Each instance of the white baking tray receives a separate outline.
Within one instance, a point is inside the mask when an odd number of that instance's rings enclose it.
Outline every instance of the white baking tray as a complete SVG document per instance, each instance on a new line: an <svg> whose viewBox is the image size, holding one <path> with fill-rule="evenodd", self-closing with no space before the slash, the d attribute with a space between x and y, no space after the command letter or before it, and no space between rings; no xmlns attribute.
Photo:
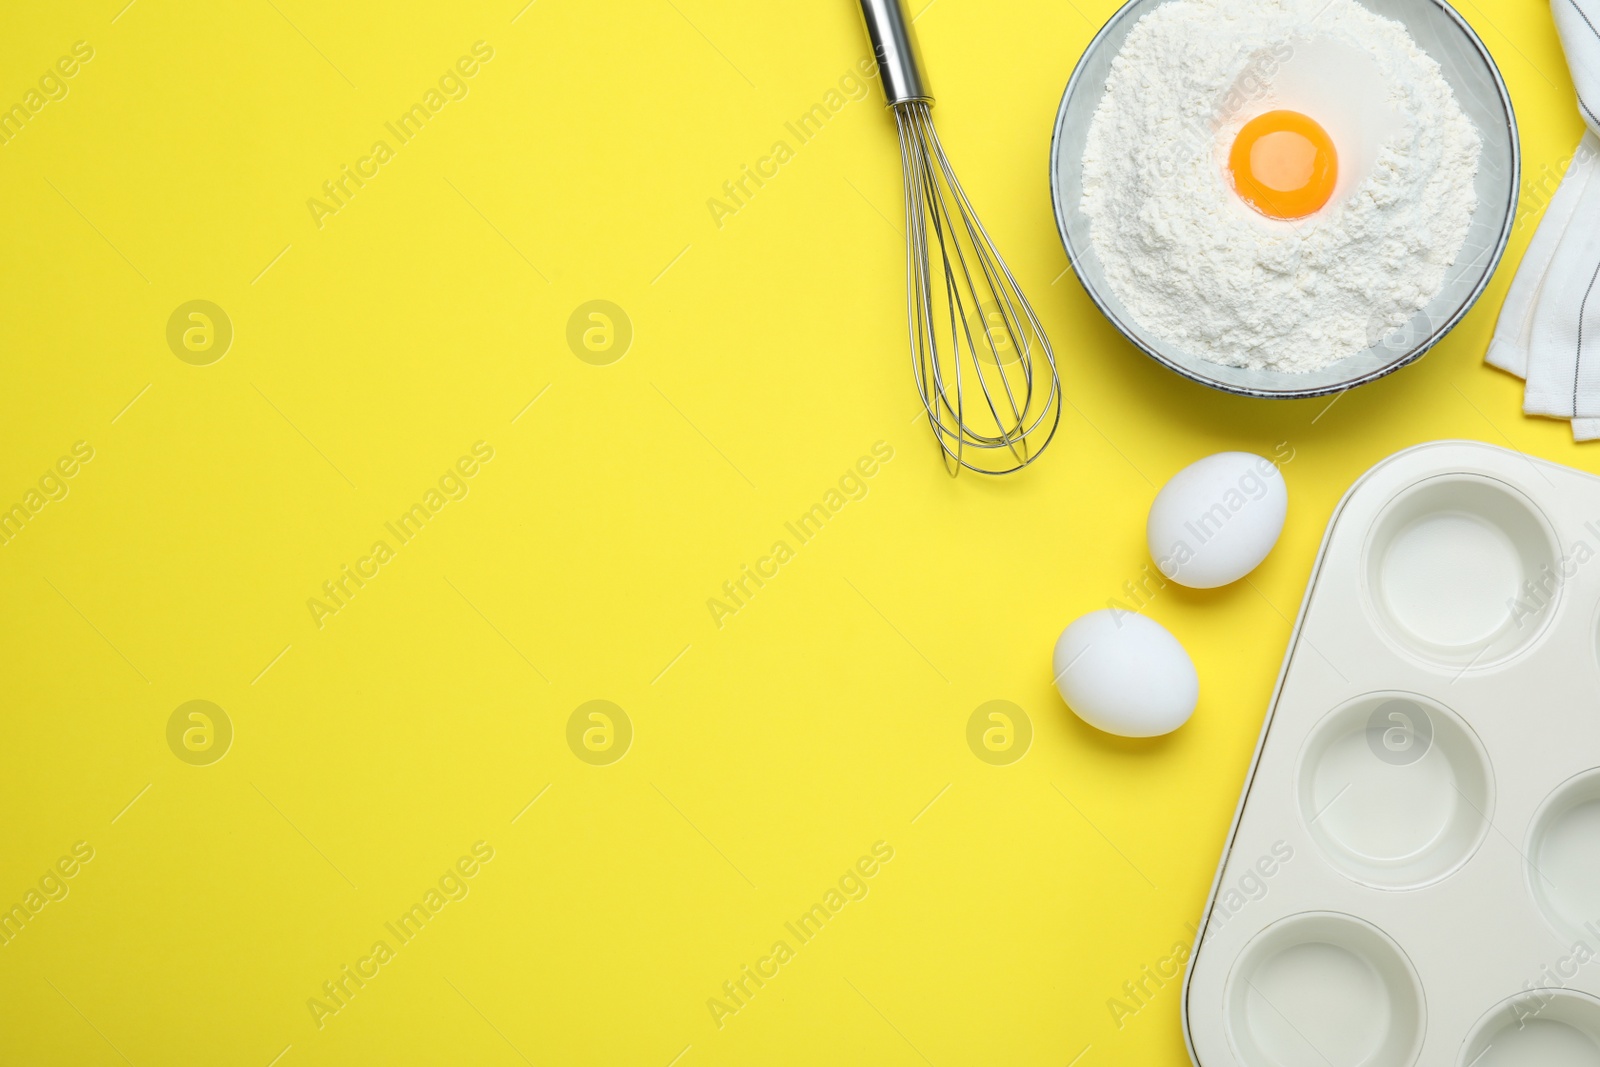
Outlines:
<svg viewBox="0 0 1600 1067"><path fill-rule="evenodd" d="M1600 1067L1600 961L1600 898L1600 478L1477 442L1437 442L1398 452L1363 474L1340 503L1324 537L1184 979L1183 1022L1191 1058L1201 1067Z"/></svg>

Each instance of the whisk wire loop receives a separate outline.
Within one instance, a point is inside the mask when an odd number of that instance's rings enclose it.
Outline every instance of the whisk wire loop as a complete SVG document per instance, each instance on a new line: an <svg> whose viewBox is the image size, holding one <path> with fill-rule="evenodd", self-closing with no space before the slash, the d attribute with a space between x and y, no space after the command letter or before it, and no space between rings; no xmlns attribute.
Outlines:
<svg viewBox="0 0 1600 1067"><path fill-rule="evenodd" d="M902 156L906 204L908 323L916 382L930 425L952 475L964 468L993 475L1013 472L1033 463L1059 426L1061 394L1053 351L1037 317L971 205L938 138L927 102L918 100L894 105ZM969 406L965 394L974 382L982 402ZM1048 388L1035 379L1048 368Z"/></svg>

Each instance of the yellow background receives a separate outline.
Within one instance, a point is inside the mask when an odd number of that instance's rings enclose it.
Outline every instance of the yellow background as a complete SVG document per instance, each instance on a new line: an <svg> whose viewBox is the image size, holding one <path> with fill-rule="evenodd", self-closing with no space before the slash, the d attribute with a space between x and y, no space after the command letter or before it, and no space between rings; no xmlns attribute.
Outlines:
<svg viewBox="0 0 1600 1067"><path fill-rule="evenodd" d="M79 39L95 56L0 154L7 243L1 262L0 503L18 500L80 439L96 454L0 553L4 695L0 903L18 902L77 840L95 855L0 953L0 1060L7 1064L1083 1064L1184 1064L1176 982L1118 1029L1106 1002L1182 940L1199 916L1318 541L1335 501L1358 473L1394 450L1435 437L1475 438L1600 472L1600 452L1572 445L1565 424L1523 418L1520 383L1481 364L1500 300L1533 227L1523 224L1489 293L1451 338L1418 365L1336 401L1271 403L1228 397L1179 380L1123 343L1066 273L1045 179L1050 131L1064 82L1115 0L933 0L917 20L947 148L1057 345L1070 405L1046 459L1016 480L948 479L917 414L905 346L899 155L878 95L848 105L720 229L706 205L867 53L853 2L478 0L424 6L106 1L8 6L0 36L0 102L16 101ZM1250 582L1208 593L1165 589L1146 610L1186 643L1203 681L1196 718L1165 741L1118 742L1076 722L1050 688L1049 651L1060 628L1141 576L1146 506L1167 476L1206 453L1288 445L1291 510L1282 543ZM1461 7L1498 59L1517 105L1530 180L1568 157L1581 129L1548 8L1533 0L1466 0ZM469 886L320 1030L307 1003L480 839L496 850ZM849 506L721 630L705 605L880 440L896 453ZM305 603L480 440L495 459L320 630ZM719 1029L706 1005L879 840L895 850L869 887ZM495 57L320 230L306 204L480 39ZM1020 763L990 767L967 748L967 719L994 698L1024 707L1036 736ZM192 367L167 348L167 318L193 298L221 305L236 335L220 362ZM167 747L168 716L195 698L223 707L236 734L221 762L191 767ZM567 747L568 716L593 698L622 706L635 734L621 762L591 767ZM619 363L589 366L567 347L568 316L594 298L625 308L635 338Z"/></svg>

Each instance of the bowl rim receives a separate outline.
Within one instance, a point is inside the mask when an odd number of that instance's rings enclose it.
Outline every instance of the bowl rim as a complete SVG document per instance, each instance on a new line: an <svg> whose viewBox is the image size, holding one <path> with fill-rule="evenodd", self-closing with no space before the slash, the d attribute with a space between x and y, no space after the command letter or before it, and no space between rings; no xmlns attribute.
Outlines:
<svg viewBox="0 0 1600 1067"><path fill-rule="evenodd" d="M1447 0L1427 0L1462 31L1484 61L1490 73L1507 123L1511 149L1511 192L1492 253L1476 285L1454 314L1405 354L1361 376L1331 385L1266 390L1234 385L1194 371L1172 361L1146 343L1107 305L1106 301L1080 270L1081 253L1073 245L1061 188L1061 151L1068 106L1083 79L1087 62L1115 27L1147 0L1127 0L1099 30L1084 49L1063 92L1051 139L1049 163L1052 204L1059 234L1068 257L1071 272L1100 312L1131 344L1164 367L1189 380L1229 394L1265 399L1306 399L1342 393L1377 380L1414 363L1444 339L1475 306L1495 276L1509 244L1520 201L1522 165L1519 127L1513 103L1497 62L1475 30Z"/></svg>

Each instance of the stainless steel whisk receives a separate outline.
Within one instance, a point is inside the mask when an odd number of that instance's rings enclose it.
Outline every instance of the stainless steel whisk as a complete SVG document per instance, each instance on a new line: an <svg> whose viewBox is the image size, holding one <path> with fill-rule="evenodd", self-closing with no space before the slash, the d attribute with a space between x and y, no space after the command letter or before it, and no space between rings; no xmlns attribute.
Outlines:
<svg viewBox="0 0 1600 1067"><path fill-rule="evenodd" d="M1034 461L1053 438L1060 421L1061 387L1052 349L1038 319L969 202L940 143L931 116L932 97L922 76L920 56L902 0L859 0L868 35L874 50L886 99L896 118L904 166L908 322L916 381L925 411L952 476L964 468L986 474L1011 474Z"/></svg>

